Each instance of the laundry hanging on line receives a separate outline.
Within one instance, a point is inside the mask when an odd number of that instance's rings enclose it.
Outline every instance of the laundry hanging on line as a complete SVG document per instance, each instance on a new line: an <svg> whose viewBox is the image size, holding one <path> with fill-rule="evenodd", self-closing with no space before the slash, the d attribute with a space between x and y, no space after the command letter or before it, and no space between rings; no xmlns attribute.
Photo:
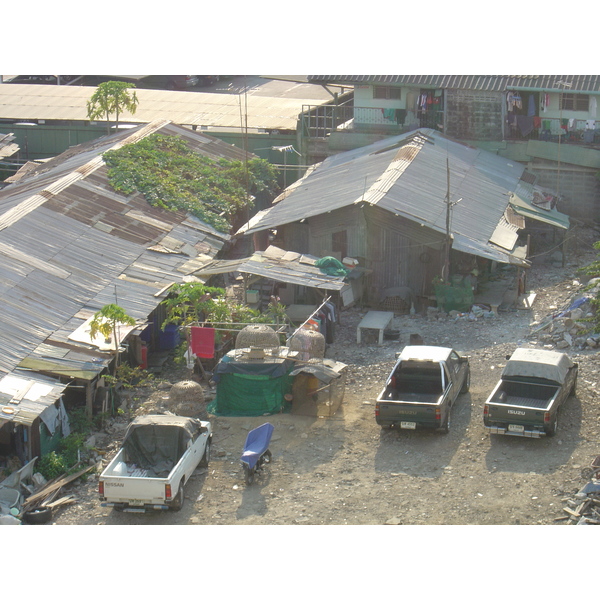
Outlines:
<svg viewBox="0 0 600 600"><path fill-rule="evenodd" d="M192 326L190 329L191 335L190 344L192 352L197 358L213 358L215 350L215 328L206 327Z"/></svg>

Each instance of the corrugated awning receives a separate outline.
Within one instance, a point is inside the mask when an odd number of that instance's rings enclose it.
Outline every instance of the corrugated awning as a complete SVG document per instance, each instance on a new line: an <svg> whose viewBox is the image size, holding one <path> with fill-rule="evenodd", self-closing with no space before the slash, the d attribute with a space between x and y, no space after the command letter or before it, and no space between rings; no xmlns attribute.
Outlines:
<svg viewBox="0 0 600 600"><path fill-rule="evenodd" d="M0 381L0 426L9 421L20 424L31 426L36 418L49 408L54 406L55 402L60 399L68 384L62 384L55 380L39 375L21 375L12 373L4 376Z"/></svg>
<svg viewBox="0 0 600 600"><path fill-rule="evenodd" d="M213 261L197 271L196 275L203 277L216 274L234 272L244 273L266 278L281 282L328 290L341 290L348 286L343 277L339 277L327 275L314 265L317 258L312 256L283 250L271 245L265 252L257 252L248 258L235 260L217 260Z"/></svg>
<svg viewBox="0 0 600 600"><path fill-rule="evenodd" d="M542 222L546 223L552 226L564 229L569 229L570 225L569 217L565 214L559 212L554 208L545 208L541 205L537 205L533 203L534 202L512 193L509 196L510 204L515 212L521 216L530 218Z"/></svg>
<svg viewBox="0 0 600 600"><path fill-rule="evenodd" d="M19 367L37 372L49 373L56 376L67 377L87 381L91 381L96 377L108 366L110 359L104 361L83 363L79 361L59 360L55 360L51 358L38 358L30 356L20 362Z"/></svg>

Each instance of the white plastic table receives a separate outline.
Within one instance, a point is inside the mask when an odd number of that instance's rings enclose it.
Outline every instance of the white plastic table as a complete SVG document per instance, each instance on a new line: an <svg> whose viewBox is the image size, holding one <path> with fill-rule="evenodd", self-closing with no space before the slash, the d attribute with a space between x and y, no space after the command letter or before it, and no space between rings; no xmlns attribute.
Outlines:
<svg viewBox="0 0 600 600"><path fill-rule="evenodd" d="M362 319L357 328L357 343L361 343L361 329L376 329L379 333L379 345L383 344L383 338L384 330L389 327L394 317L394 312L374 311L369 311Z"/></svg>

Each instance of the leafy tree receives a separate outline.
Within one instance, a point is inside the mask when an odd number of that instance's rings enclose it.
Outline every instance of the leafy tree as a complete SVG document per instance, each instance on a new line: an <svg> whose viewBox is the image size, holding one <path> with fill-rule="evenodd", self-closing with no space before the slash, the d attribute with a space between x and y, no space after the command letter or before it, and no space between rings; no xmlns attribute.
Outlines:
<svg viewBox="0 0 600 600"><path fill-rule="evenodd" d="M95 120L101 117L105 117L107 122L107 133L110 134L110 123L109 119L111 114L116 114L116 125L118 130L119 118L120 114L125 110L129 111L131 114L135 114L139 102L135 91L130 92L128 88L134 88L136 85L117 81L110 81L99 84L96 90L87 103L87 115L90 120Z"/></svg>
<svg viewBox="0 0 600 600"><path fill-rule="evenodd" d="M136 320L127 314L124 309L115 304L107 304L99 311L95 313L93 318L90 323L90 336L93 340L99 334L103 335L106 340L112 338L114 345L113 354L114 352L114 367L113 376L115 376L117 371L119 341L117 334L117 327L119 324L130 325L136 325Z"/></svg>

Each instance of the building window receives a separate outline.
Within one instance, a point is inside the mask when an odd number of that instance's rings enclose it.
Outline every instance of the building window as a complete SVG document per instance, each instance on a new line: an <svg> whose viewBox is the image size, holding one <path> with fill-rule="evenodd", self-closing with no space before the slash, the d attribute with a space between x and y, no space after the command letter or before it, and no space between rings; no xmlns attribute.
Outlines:
<svg viewBox="0 0 600 600"><path fill-rule="evenodd" d="M589 110L589 95L583 94L563 93L561 96L562 99L561 104L561 110L581 111L586 112Z"/></svg>
<svg viewBox="0 0 600 600"><path fill-rule="evenodd" d="M397 100L401 99L401 88L397 87L385 86L377 86L377 85L373 87L373 99L390 99Z"/></svg>

